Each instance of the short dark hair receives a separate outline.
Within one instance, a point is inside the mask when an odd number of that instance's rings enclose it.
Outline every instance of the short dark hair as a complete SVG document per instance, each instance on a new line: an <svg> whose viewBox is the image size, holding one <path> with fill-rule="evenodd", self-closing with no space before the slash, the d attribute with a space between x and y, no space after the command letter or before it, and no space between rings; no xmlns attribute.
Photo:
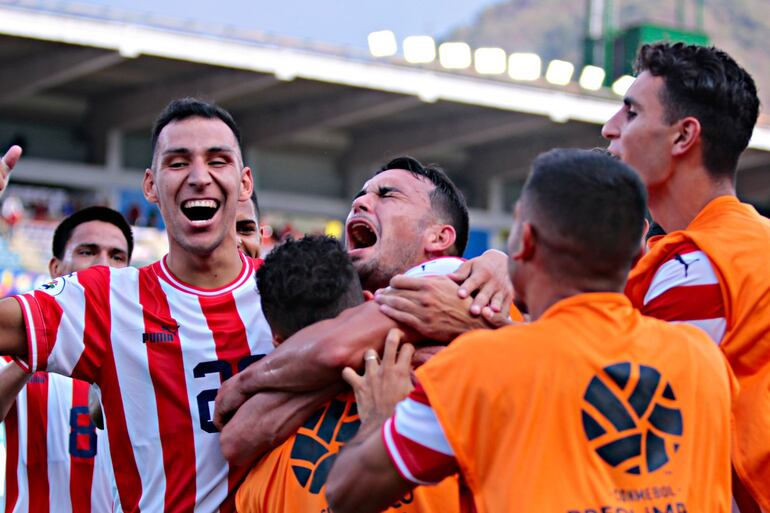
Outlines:
<svg viewBox="0 0 770 513"><path fill-rule="evenodd" d="M734 175L740 154L746 149L758 117L759 103L755 83L750 74L725 52L716 48L678 43L658 43L641 46L635 65L636 73L647 71L654 76L663 77L665 86L661 91L661 100L666 112L666 122L671 124L687 116L693 116L700 121L704 167L714 176Z"/></svg>
<svg viewBox="0 0 770 513"><path fill-rule="evenodd" d="M573 149L555 149L540 155L534 160L531 172L522 190L521 200L538 221L536 237L550 250L556 269L576 278L605 278L621 277L623 281L640 249L646 206L646 190L636 173L627 165L617 159L596 151Z"/></svg>
<svg viewBox="0 0 770 513"><path fill-rule="evenodd" d="M299 330L316 322L335 317L345 309L363 303L363 293L357 274L347 253L337 239L327 236L315 236L309 235L297 240L290 239L272 249L257 272L257 284L261 297L263 312L273 332L285 338L289 337Z"/></svg>
<svg viewBox="0 0 770 513"><path fill-rule="evenodd" d="M232 130L240 150L241 140L240 130L230 113L217 105L205 102L192 97L187 97L173 100L165 107L156 120L152 129L151 144L153 155L154 155L159 136L164 127L170 123L176 121L180 121L192 117L201 117L207 119L213 119L218 118Z"/></svg>
<svg viewBox="0 0 770 513"><path fill-rule="evenodd" d="M436 164L423 165L417 159L407 156L401 156L391 160L380 168L374 175L390 170L399 169L405 170L416 176L427 178L435 187L430 196L431 206L435 212L441 216L442 220L454 227L456 234L456 239L450 255L462 256L467 245L469 228L469 217L467 203L462 193L444 171Z"/></svg>
<svg viewBox="0 0 770 513"><path fill-rule="evenodd" d="M52 246L52 252L53 256L60 260L64 259L65 249L76 227L84 223L94 221L100 221L112 224L121 230L126 239L128 252L127 256L129 263L132 255L134 244L132 229L123 215L113 209L103 206L91 206L77 211L69 216L59 223L54 232Z"/></svg>

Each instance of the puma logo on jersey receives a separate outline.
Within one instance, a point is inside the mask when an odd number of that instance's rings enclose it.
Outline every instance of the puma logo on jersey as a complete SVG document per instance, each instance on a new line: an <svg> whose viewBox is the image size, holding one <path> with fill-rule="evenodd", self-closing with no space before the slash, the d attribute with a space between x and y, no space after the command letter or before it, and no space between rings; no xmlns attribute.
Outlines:
<svg viewBox="0 0 770 513"><path fill-rule="evenodd" d="M681 255L677 253L675 256L675 260L679 263L684 266L685 270L685 277L687 277L689 266L694 263L700 260L700 258L696 258L689 262L686 261Z"/></svg>

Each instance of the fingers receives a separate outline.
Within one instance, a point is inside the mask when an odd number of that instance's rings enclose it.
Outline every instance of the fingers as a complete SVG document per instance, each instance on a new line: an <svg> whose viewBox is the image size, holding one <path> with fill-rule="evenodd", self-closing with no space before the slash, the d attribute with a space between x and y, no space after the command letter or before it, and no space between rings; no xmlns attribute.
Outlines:
<svg viewBox="0 0 770 513"><path fill-rule="evenodd" d="M465 281L471 274L472 269L473 265L472 261L466 261L454 272L448 275L448 277L457 283L461 283ZM468 291L461 287L457 294L462 298L468 297Z"/></svg>
<svg viewBox="0 0 770 513"><path fill-rule="evenodd" d="M17 163L22 153L21 147L15 145L10 147L0 161L0 193L5 190L8 182L10 173Z"/></svg>
<svg viewBox="0 0 770 513"><path fill-rule="evenodd" d="M356 392L361 389L364 383L364 378L358 374L355 370L349 367L344 367L342 374L343 379L350 385L352 389Z"/></svg>
<svg viewBox="0 0 770 513"><path fill-rule="evenodd" d="M373 375L377 370L379 366L379 358L377 352L373 349L367 349L364 355L364 359L365 375Z"/></svg>
<svg viewBox="0 0 770 513"><path fill-rule="evenodd" d="M413 356L415 352L415 348L411 344L405 343L401 348L398 354L398 357L396 362L396 366L403 368L410 369Z"/></svg>
<svg viewBox="0 0 770 513"><path fill-rule="evenodd" d="M419 318L412 314L398 310L386 304L380 304L380 311L385 315L389 317L398 323L419 332L419 329L423 324Z"/></svg>
<svg viewBox="0 0 770 513"><path fill-rule="evenodd" d="M389 331L386 338L383 354L383 366L392 366L396 361L396 356L401 339L404 335L402 331L394 328Z"/></svg>
<svg viewBox="0 0 770 513"><path fill-rule="evenodd" d="M390 282L390 286L396 289L409 290L413 290L415 291L420 290L424 287L425 283L425 277L412 277L404 275L397 275L392 278Z"/></svg>
<svg viewBox="0 0 770 513"><path fill-rule="evenodd" d="M489 278L489 276L483 276L478 271L470 276L461 283L458 291L458 295L462 298L465 298L471 295L479 289Z"/></svg>
<svg viewBox="0 0 770 513"><path fill-rule="evenodd" d="M20 146L16 145L12 145L7 151L3 157L0 161L0 171L5 175L13 169L20 158L22 154L22 150Z"/></svg>

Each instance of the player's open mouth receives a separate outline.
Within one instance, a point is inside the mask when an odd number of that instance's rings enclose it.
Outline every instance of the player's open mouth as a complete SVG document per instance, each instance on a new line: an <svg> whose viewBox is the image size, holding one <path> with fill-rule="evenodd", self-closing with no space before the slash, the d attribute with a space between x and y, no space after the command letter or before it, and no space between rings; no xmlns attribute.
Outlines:
<svg viewBox="0 0 770 513"><path fill-rule="evenodd" d="M181 206L182 213L192 222L204 222L213 218L220 206L218 201L211 199L194 199L184 201Z"/></svg>
<svg viewBox="0 0 770 513"><path fill-rule="evenodd" d="M377 240L377 235L370 223L365 220L361 219L359 220L354 220L348 223L347 228L348 249L351 250L361 249L370 247L376 244Z"/></svg>

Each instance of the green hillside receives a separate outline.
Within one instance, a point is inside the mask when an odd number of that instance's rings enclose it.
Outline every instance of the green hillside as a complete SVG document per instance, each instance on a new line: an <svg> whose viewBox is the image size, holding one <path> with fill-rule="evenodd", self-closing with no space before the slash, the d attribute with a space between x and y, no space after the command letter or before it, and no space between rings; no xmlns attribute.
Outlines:
<svg viewBox="0 0 770 513"><path fill-rule="evenodd" d="M445 40L465 40L474 47L491 45L503 47L508 51L530 51L538 53L545 60L560 58L581 65L584 25L585 1L543 0L508 0L484 9L472 24L457 29L446 35ZM763 106L762 112L770 112L764 107L770 105L770 54L765 47L770 38L770 19L767 15L770 4L769 0L706 0L704 11L704 27L714 45L726 50L751 72L757 82ZM668 25L675 25L677 3L670 0L615 0L616 24L625 26L645 21ZM685 18L693 26L695 18L693 0L685 4ZM765 125L770 122L767 116L763 116Z"/></svg>

